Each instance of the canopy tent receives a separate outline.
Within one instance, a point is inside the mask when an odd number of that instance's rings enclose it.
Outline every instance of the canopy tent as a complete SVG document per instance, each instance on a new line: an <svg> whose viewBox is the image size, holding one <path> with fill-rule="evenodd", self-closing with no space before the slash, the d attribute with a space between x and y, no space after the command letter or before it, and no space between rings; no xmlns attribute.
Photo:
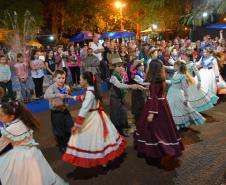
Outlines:
<svg viewBox="0 0 226 185"><path fill-rule="evenodd" d="M208 29L226 29L226 24L214 24L216 25L212 25L205 27Z"/></svg>
<svg viewBox="0 0 226 185"><path fill-rule="evenodd" d="M141 33L145 33L152 32L153 31L151 27L148 28L148 29L141 31Z"/></svg>
<svg viewBox="0 0 226 185"><path fill-rule="evenodd" d="M133 32L105 32L99 39L101 40L107 38L114 39L123 38L134 37L137 35Z"/></svg>
<svg viewBox="0 0 226 185"><path fill-rule="evenodd" d="M82 31L82 32L75 34L76 35L72 38L67 41L69 42L83 42L81 41L92 39L93 35L91 32L87 31Z"/></svg>
<svg viewBox="0 0 226 185"><path fill-rule="evenodd" d="M36 41L31 41L27 44L28 46L41 47L43 45Z"/></svg>

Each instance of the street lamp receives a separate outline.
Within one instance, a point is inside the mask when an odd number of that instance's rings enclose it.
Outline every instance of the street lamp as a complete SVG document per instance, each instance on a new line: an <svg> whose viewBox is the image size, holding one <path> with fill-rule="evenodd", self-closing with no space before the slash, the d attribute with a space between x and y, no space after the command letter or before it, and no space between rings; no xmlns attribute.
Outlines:
<svg viewBox="0 0 226 185"><path fill-rule="evenodd" d="M203 12L202 16L205 18L209 15L208 14L207 12Z"/></svg>
<svg viewBox="0 0 226 185"><path fill-rule="evenodd" d="M158 26L156 24L152 24L152 26L153 30L157 30Z"/></svg>
<svg viewBox="0 0 226 185"><path fill-rule="evenodd" d="M123 16L123 9L126 5L126 4L119 1L115 2L115 7L120 10L120 23L121 31L123 31L124 30L122 22Z"/></svg>
<svg viewBox="0 0 226 185"><path fill-rule="evenodd" d="M49 38L51 42L52 41L54 40L54 36L51 35Z"/></svg>

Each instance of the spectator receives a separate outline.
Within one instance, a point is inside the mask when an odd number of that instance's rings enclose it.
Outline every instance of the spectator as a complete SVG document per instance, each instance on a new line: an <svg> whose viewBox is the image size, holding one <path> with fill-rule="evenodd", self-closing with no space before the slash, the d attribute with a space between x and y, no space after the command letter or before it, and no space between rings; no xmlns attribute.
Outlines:
<svg viewBox="0 0 226 185"><path fill-rule="evenodd" d="M42 98L43 94L43 85L44 75L44 71L45 65L43 61L39 59L39 53L37 50L33 55L31 59L33 60L30 63L31 69L32 69L31 71L31 75L35 85L35 92L36 98Z"/></svg>
<svg viewBox="0 0 226 185"><path fill-rule="evenodd" d="M14 99L12 85L11 77L11 73L10 66L8 64L6 57L4 55L0 55L0 75L1 73L0 78L0 87L2 87L4 89L5 93L2 99L4 101L8 101L10 99Z"/></svg>

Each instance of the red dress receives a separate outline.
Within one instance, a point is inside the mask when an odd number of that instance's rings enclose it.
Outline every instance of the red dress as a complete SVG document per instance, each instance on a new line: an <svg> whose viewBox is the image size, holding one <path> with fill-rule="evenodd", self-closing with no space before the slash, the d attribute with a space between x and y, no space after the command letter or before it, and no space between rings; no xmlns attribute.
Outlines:
<svg viewBox="0 0 226 185"><path fill-rule="evenodd" d="M147 101L138 123L137 127L137 131L135 133L135 147L139 153L143 154L147 157L156 158L160 158L166 155L175 156L180 156L184 148L180 137L177 131L176 126L174 121L167 101L165 95L165 82L160 83L152 83L150 87L150 96ZM147 121L147 117L149 113L153 113L154 115L153 121L151 123Z"/></svg>

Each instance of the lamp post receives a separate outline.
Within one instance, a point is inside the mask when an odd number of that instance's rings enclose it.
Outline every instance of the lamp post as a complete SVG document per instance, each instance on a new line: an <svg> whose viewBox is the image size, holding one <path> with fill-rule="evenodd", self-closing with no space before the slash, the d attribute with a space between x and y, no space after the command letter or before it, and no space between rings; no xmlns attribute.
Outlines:
<svg viewBox="0 0 226 185"><path fill-rule="evenodd" d="M123 17L123 9L126 5L126 4L119 1L117 1L116 3L115 1L115 6L118 10L119 8L120 14L120 26L122 32L124 30L122 21Z"/></svg>

